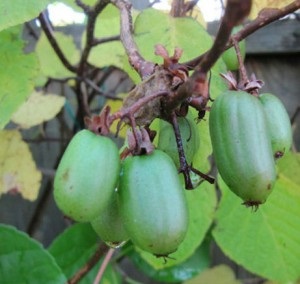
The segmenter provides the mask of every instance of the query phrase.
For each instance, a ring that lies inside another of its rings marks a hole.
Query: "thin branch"
[[[240,41],[253,33],[262,27],[267,25],[289,14],[294,12],[300,8],[300,0],[296,0],[288,5],[279,9],[269,9],[267,8],[262,10],[257,17],[257,18],[248,24],[241,30],[233,36],[236,41]],[[207,52],[187,62],[183,63],[189,70],[192,70],[201,62],[208,52]],[[233,42],[229,41],[225,47],[223,51],[228,49],[233,46]]]
[[[109,42],[116,41],[120,40],[120,35],[117,35],[113,36],[105,37],[97,39],[93,39],[92,44],[91,42],[92,46],[94,46],[105,43]]]
[[[50,44],[57,55],[65,67],[70,71],[75,73],[77,70],[77,68],[71,64],[67,58],[66,59],[65,55],[59,46],[53,34],[53,31],[51,26],[45,14],[45,12],[41,12],[38,18],[40,22],[42,28],[45,33],[45,34],[48,39]]]
[[[240,77],[241,81],[244,85],[249,82],[246,69],[244,63],[240,48],[238,43],[239,42],[234,39],[236,38],[232,38],[232,42],[234,46],[235,52],[238,60],[239,70]]]
[[[110,261],[116,249],[110,248],[107,253],[101,265],[96,277],[94,281],[94,284],[99,284],[102,278],[106,268]]]
[[[116,96],[112,94],[109,94],[104,92],[91,80],[87,78],[85,78],[83,79],[85,83],[89,86],[98,94],[106,98],[113,100],[123,100],[123,99]]]
[[[90,116],[91,114],[90,107],[89,109],[88,94],[87,87],[85,82],[80,82],[80,89],[81,99],[82,97],[81,102],[84,112],[84,114]]]
[[[72,278],[68,280],[68,284],[75,284],[79,282],[93,267],[97,264],[100,259],[109,249],[105,244],[101,243],[95,252],[85,265],[78,271],[76,273]]]
[[[184,6],[184,0],[173,0],[171,6],[170,15],[173,17],[179,17],[183,16]]]
[[[83,10],[85,14],[87,14],[91,11],[91,7],[88,5],[87,5],[80,0],[75,0],[76,4]]]
[[[207,74],[208,72],[218,59],[222,53],[230,37],[233,27],[240,23],[248,14],[250,12],[251,4],[251,0],[238,1],[234,0],[228,0],[224,15],[222,19],[220,27],[213,45],[210,50],[209,50],[200,57],[189,63],[194,67],[195,71],[189,79],[183,84],[179,88],[176,94],[177,99],[182,101],[187,98],[192,96],[197,97],[201,100],[200,105],[204,110],[209,99],[209,91],[207,79]]]
[[[188,12],[192,11],[199,1],[200,0],[193,0],[185,2],[184,0],[173,0],[172,3],[170,14],[171,16],[176,17],[183,17],[187,15],[188,13]]]
[[[138,100],[129,107],[120,109],[120,110],[110,115],[109,120],[109,122],[110,126],[113,122],[114,121],[118,119],[122,120],[122,119],[126,118],[130,119],[133,118],[135,113],[146,104],[150,101],[151,101],[159,97],[168,95],[168,92],[166,91],[158,91],[158,92],[148,96],[143,97]]]
[[[210,69],[215,63],[218,59],[222,53],[230,37],[233,27],[237,25],[242,22],[249,13],[251,8],[251,0],[238,1],[232,0],[228,0],[224,15],[221,22],[220,27],[213,45],[211,49],[207,52],[201,61],[197,68],[199,72],[207,73]]]
[[[135,42],[133,36],[133,29],[132,25],[131,6],[133,5],[126,0],[111,0],[111,3],[115,5],[120,11],[121,23],[120,22],[121,27],[120,28],[121,30],[120,35],[122,43],[128,56],[129,61],[132,66],[140,75],[143,79],[153,73],[154,71],[155,64],[151,62],[146,61],[141,55]]]
[[[178,152],[180,164],[180,172],[183,173],[185,182],[185,188],[188,189],[193,189],[193,185],[190,176],[190,168],[187,162],[186,157],[184,152],[184,148],[182,142],[182,138],[180,133],[180,129],[178,123],[177,117],[175,112],[173,111],[171,115],[171,122],[174,132],[175,135]]]
[[[284,7],[275,9],[273,8],[266,8],[260,11],[256,19],[252,21],[244,27],[244,28],[234,35],[234,37],[236,41],[240,41],[256,31],[257,30],[285,16],[294,12],[299,9],[300,9],[300,0],[297,0]]]
[[[86,32],[86,39],[85,46],[83,50],[79,64],[77,75],[82,76],[85,70],[85,65],[86,67],[88,57],[93,46],[94,38],[94,33],[96,21],[97,17],[102,10],[106,7],[109,2],[108,0],[98,0],[94,7],[91,7],[87,10],[86,11],[88,18]]]

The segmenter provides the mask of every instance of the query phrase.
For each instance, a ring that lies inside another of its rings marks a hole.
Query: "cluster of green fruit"
[[[175,251],[183,240],[188,228],[188,211],[182,182],[178,174],[180,163],[174,131],[171,124],[159,119],[157,147],[151,154],[128,156],[121,162],[118,148],[112,140],[107,137],[95,134],[88,130],[82,130],[75,135],[68,146],[59,164],[54,181],[54,197],[58,206],[67,217],[79,222],[90,222],[102,240],[111,246],[117,247],[129,239],[138,247],[159,256],[166,256]],[[275,160],[280,157],[291,147],[292,135],[288,114],[279,99],[270,94],[262,94],[258,98],[243,91],[227,91],[219,96],[212,105],[209,122],[211,139],[215,161],[220,174],[229,188],[244,200],[246,205],[256,206],[265,202],[273,187],[276,177]],[[191,112],[185,117],[179,117],[178,122],[183,148],[188,164],[192,164],[200,143],[198,127]]]
[[[271,192],[276,179],[276,170],[275,165],[276,159],[283,156],[285,152],[290,149],[292,141],[292,133],[289,117],[282,103],[276,96],[266,93],[256,97],[243,91],[227,91],[216,98],[211,108],[209,125],[214,157],[219,172],[223,180],[232,191],[244,200],[244,205],[255,206],[264,203]]]
[[[175,251],[184,238],[188,227],[188,210],[182,184],[179,178],[177,169],[173,161],[166,153],[157,149],[148,155],[128,156],[121,162],[119,156],[118,149],[112,140],[106,137],[95,134],[88,130],[82,130],[74,136],[67,148],[59,164],[54,181],[54,198],[61,211],[70,218],[79,222],[90,222],[102,240],[111,246],[118,246],[130,239],[135,245],[144,250],[159,256],[165,256]]]

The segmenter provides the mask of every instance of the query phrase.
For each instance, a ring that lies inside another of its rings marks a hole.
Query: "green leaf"
[[[1,61],[0,70],[0,129],[2,129],[9,121],[12,115],[31,93],[34,87],[34,80],[38,72],[38,61],[34,53],[24,55],[23,51],[24,43],[20,37],[21,30],[19,26],[0,32],[0,63]]]
[[[297,184],[300,185],[300,177],[299,173],[300,169],[300,153],[287,152],[283,157],[278,160],[277,159],[277,163],[280,173],[286,177],[292,180]]]
[[[2,284],[23,283],[39,284],[54,283],[61,284],[66,283],[67,280],[53,258],[41,245],[41,244],[34,240],[24,233],[17,230],[13,227],[5,225],[0,225],[0,233],[1,237],[0,248],[0,278]]]
[[[52,2],[52,0],[26,0],[25,4],[23,0],[5,1],[0,1],[0,31],[7,28],[23,23],[37,17],[40,12],[46,8],[48,4]]]
[[[208,50],[212,44],[212,40],[210,36],[199,22],[189,17],[185,18],[174,18],[163,12],[153,9],[146,9],[137,16],[134,26],[134,36],[140,52],[145,59],[162,64],[162,58],[154,54],[154,48],[156,44],[163,44],[169,51],[173,55],[174,48],[179,47],[183,49],[183,55],[181,61],[189,60]],[[114,42],[105,43],[93,48],[88,61],[98,66],[114,65],[124,70],[136,84],[141,79],[129,63],[123,47],[119,41],[112,41]],[[120,34],[119,24],[120,18],[118,10],[109,4],[97,20],[96,31],[95,33],[98,38]],[[222,60],[219,60],[214,67],[212,73],[212,79],[218,82],[216,84],[225,86],[225,84],[218,74],[227,70]],[[193,37],[200,40],[190,40],[190,34],[193,34]],[[133,18],[136,18],[134,13]],[[188,29],[189,33],[186,32]]]
[[[186,260],[194,253],[196,249],[202,242],[213,220],[215,207],[217,202],[214,187],[206,182],[205,182],[193,190],[189,190],[185,191],[186,196],[188,204],[189,212],[189,226],[188,231],[184,240],[181,244],[176,252],[171,254],[169,259],[165,262],[163,258],[158,258],[149,253],[143,251],[139,251],[140,254],[144,259],[147,262],[155,269],[161,269],[173,266],[181,263]]]
[[[198,56],[206,51],[211,47],[213,42],[211,37],[199,22],[191,17],[179,18],[175,18],[163,12],[153,9],[146,9],[137,16],[134,26],[134,33],[137,44],[142,55],[145,59],[153,62],[162,63],[162,58],[154,54],[154,48],[156,44],[163,44],[172,56],[175,47],[180,47],[183,51],[181,62],[187,61]],[[222,60],[219,60],[217,64],[212,68],[217,72],[212,72],[212,77],[219,76],[219,73],[226,71],[226,67]],[[128,63],[123,68],[136,83],[138,78]],[[191,40],[191,33],[193,36],[193,40]]]
[[[296,280],[300,275],[300,224],[299,220],[300,212],[300,186],[297,182],[298,176],[291,177],[284,172],[279,172],[278,178],[273,191],[266,203],[260,206],[257,212],[254,211],[241,205],[242,201],[227,188],[223,181],[219,178],[219,184],[223,193],[221,202],[217,212],[216,225],[213,231],[213,235],[217,243],[226,255],[250,271],[268,279],[285,282]],[[293,163],[287,165],[286,172],[293,171]],[[296,170],[298,174],[300,170],[299,164]]]
[[[212,39],[203,27],[195,20],[189,17],[179,18],[174,18],[163,12],[153,9],[147,9],[140,13],[135,22],[135,27],[134,31],[136,40],[142,55],[148,60],[153,61],[158,63],[162,63],[162,58],[154,54],[154,48],[156,44],[161,44],[166,47],[170,54],[173,54],[174,48],[179,47],[183,49],[183,54],[181,60],[184,61],[189,60],[208,50],[212,44]],[[193,36],[193,40],[191,40],[191,33]]]
[[[162,58],[154,54],[154,48],[157,43],[161,44],[165,46],[169,52],[171,55],[176,47],[183,49],[182,61],[186,61],[191,59],[206,51],[211,47],[213,42],[211,37],[203,27],[195,20],[189,17],[174,18],[169,15],[154,9],[147,9],[140,13],[135,22],[135,33],[137,42],[142,54],[146,59],[160,63],[162,62]],[[191,40],[191,34],[193,34],[193,40]]]
[[[38,41],[36,48],[36,53],[38,57],[43,75],[53,78],[64,78],[70,76],[74,76],[74,74],[70,71],[63,65],[55,52],[51,46],[47,38],[43,32]],[[72,37],[64,34],[60,32],[53,32],[54,36],[56,39],[62,51],[71,64],[76,64],[79,60],[79,55],[80,57],[79,51],[76,47]]]
[[[209,283],[228,284],[241,284],[241,281],[237,280],[235,277],[234,271],[229,267],[225,265],[219,265],[205,271],[198,276],[194,278],[184,282],[184,284],[205,284]]]
[[[178,282],[186,280],[191,278],[197,275],[204,270],[209,267],[210,263],[210,241],[205,241],[196,250],[188,259],[183,262],[179,264],[174,266],[156,270],[146,262],[141,257],[137,252],[133,250],[133,252],[129,254],[130,258],[137,267],[144,273],[153,279],[157,281],[168,282]]]
[[[89,223],[78,223],[65,230],[51,245],[48,250],[52,254],[63,271],[68,278],[72,277],[90,258],[97,249],[99,245],[99,238]],[[116,273],[111,265],[108,266],[103,277],[103,283],[120,283],[120,277]],[[82,279],[80,283],[92,283],[96,276],[102,261],[98,261],[100,262]]]

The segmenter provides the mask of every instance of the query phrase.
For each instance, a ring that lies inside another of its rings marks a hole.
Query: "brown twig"
[[[80,59],[79,66],[77,72],[78,75],[81,76],[84,74],[86,63],[87,65],[87,60],[91,50],[93,46],[94,38],[94,33],[96,21],[97,17],[102,10],[106,7],[109,2],[108,0],[101,1],[99,0],[95,5],[94,7],[89,7],[88,11],[87,9],[86,11],[88,18],[86,30],[86,40],[84,48]]]
[[[181,100],[186,99],[192,96],[200,99],[200,107],[205,108],[207,103],[209,99],[209,91],[207,79],[207,74],[211,68],[215,63],[218,59],[222,53],[230,37],[233,27],[242,21],[247,16],[250,11],[251,5],[251,0],[239,1],[232,0],[228,0],[224,15],[222,19],[220,27],[213,45],[210,50],[203,54],[200,60],[195,61],[191,63],[194,67],[195,71],[189,79],[183,84],[179,88],[176,94],[176,98]],[[195,65],[193,64],[198,63]]]
[[[218,59],[222,53],[230,37],[233,27],[237,25],[242,22],[249,13],[251,8],[251,0],[238,1],[232,0],[228,0],[224,15],[221,22],[220,27],[216,36],[216,38],[212,47],[205,55],[201,61],[198,65],[196,69],[197,71],[194,77],[197,77],[197,73],[207,73],[215,63]]]
[[[183,16],[184,4],[184,0],[173,0],[171,6],[170,15],[173,17],[181,17]]]
[[[97,264],[100,259],[109,249],[105,244],[101,243],[98,247],[94,254],[92,256],[82,268],[78,271],[76,273],[73,277],[68,280],[68,284],[75,284],[79,282],[93,267]]]
[[[183,147],[182,140],[178,123],[176,114],[174,111],[171,116],[171,122],[174,132],[176,140],[176,142],[178,150],[180,165],[180,172],[183,173],[185,182],[185,188],[188,189],[193,189],[193,185],[190,176],[190,168],[187,162]]]
[[[79,6],[83,10],[85,14],[88,14],[90,12],[91,8],[89,5],[87,5],[80,0],[75,0],[75,1],[78,7]]]
[[[240,41],[247,37],[262,27],[267,25],[291,13],[292,13],[300,8],[300,0],[296,0],[288,5],[279,9],[269,9],[267,8],[261,11],[255,20],[244,26],[244,28],[234,35],[236,41]],[[187,62],[183,63],[189,70],[192,70],[201,62],[208,52],[207,52]],[[228,41],[227,45],[224,48],[223,52],[233,46],[232,41]]]
[[[75,66],[73,66],[65,56],[65,55],[59,46],[58,42],[56,40],[51,26],[45,14],[45,12],[41,12],[38,18],[40,22],[42,28],[45,33],[46,37],[47,37],[50,44],[62,63],[68,70],[75,73],[77,69]]]
[[[131,4],[126,0],[111,0],[111,3],[115,5],[120,11],[121,22],[121,26],[120,37],[125,50],[128,56],[129,61],[133,68],[138,72],[142,79],[146,78],[148,76],[154,72],[155,63],[150,62],[146,61],[141,55],[135,42],[133,37],[133,33],[132,18],[130,10],[131,10]]]
[[[81,107],[83,108],[85,116],[86,115],[91,116],[91,112],[89,107],[88,96],[87,86],[85,82],[80,82],[79,84],[81,99]]]
[[[238,61],[239,66],[239,70],[240,78],[242,82],[242,84],[247,84],[249,81],[247,74],[247,72],[244,63],[241,53],[240,47],[239,46],[238,41],[235,40],[235,37],[232,37],[232,41],[236,54]]]
[[[256,19],[252,21],[244,27],[244,28],[234,35],[235,39],[235,40],[240,41],[256,31],[257,30],[289,14],[294,12],[299,9],[300,9],[300,0],[297,0],[281,8],[266,8],[260,11]],[[227,48],[233,45],[231,44],[230,46],[226,46],[226,49]]]
[[[114,35],[116,36],[111,36],[100,38],[98,39],[94,38],[91,44],[93,47],[97,45],[109,42],[116,41],[120,40],[120,35]]]
[[[105,270],[115,251],[115,249],[111,248],[110,248],[107,253],[101,265],[96,277],[94,281],[94,284],[96,284],[100,283],[101,280],[105,271]]]
[[[118,97],[113,94],[106,93],[101,90],[94,82],[94,81],[91,80],[87,78],[85,78],[83,79],[85,83],[89,86],[98,94],[108,99],[115,100],[122,100],[122,98]],[[91,100],[89,96],[89,98],[89,103]]]
[[[189,11],[192,11],[199,1],[200,0],[193,0],[185,2],[184,0],[173,0],[172,3],[170,14],[171,16],[176,17],[182,17],[186,16]]]
[[[130,106],[131,107],[121,109],[121,110],[112,114],[109,118],[109,124],[112,124],[114,120],[128,118],[130,121],[133,117],[134,119],[134,113],[135,113],[142,107],[150,101],[151,101],[159,97],[168,95],[168,92],[166,91],[160,91],[158,92],[153,94],[145,97],[143,97]]]

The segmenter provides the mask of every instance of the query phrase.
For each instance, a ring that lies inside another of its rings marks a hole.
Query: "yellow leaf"
[[[205,284],[209,283],[228,284],[241,284],[241,282],[235,278],[234,272],[233,271],[229,266],[223,265],[219,265],[207,270],[206,270],[199,275],[189,280],[184,282],[184,284]]]
[[[109,105],[111,109],[111,113],[114,113],[120,110],[123,105],[123,101],[119,100],[108,100],[108,101],[104,107],[104,109],[106,105]],[[128,127],[129,126],[123,123],[122,122],[121,127],[119,130],[118,137],[125,138]],[[117,125],[118,127],[119,120],[115,120],[112,125],[110,129],[112,133],[116,134],[117,130]],[[119,95],[117,96],[122,98],[126,96],[128,94],[117,94]]]
[[[41,173],[37,169],[28,146],[22,139],[20,132],[15,130],[4,130],[0,132],[0,196],[6,193],[10,193],[14,194],[17,193],[21,194],[23,198],[33,201],[37,198],[41,182]]]
[[[65,102],[65,98],[57,95],[51,94],[44,95],[39,92],[34,92],[28,99],[14,114],[12,118],[13,121],[18,124],[23,128],[29,128],[51,119],[57,115],[63,106]]]
[[[293,2],[292,0],[256,0],[252,1],[252,7],[251,12],[249,16],[250,19],[255,19],[261,10],[265,8],[281,8]]]

